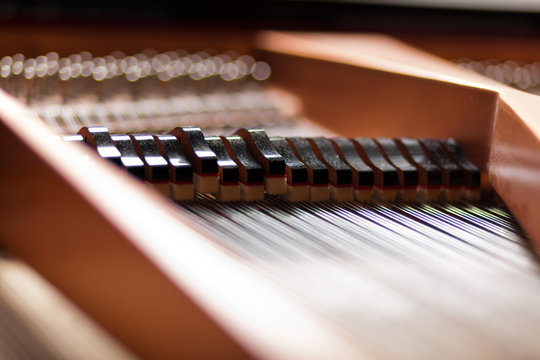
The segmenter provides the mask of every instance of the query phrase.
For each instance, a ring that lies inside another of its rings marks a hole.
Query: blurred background
[[[0,18],[3,23],[22,23],[79,24],[84,23],[117,25],[136,23],[141,26],[190,26],[225,27],[232,29],[260,28],[308,30],[415,32],[460,33],[522,35],[537,35],[539,31],[539,19],[540,3],[533,0],[504,1],[492,0],[453,1],[449,0],[386,0],[378,1],[348,0],[273,0],[251,1],[129,1],[125,0],[113,1],[73,1],[61,0],[41,1],[35,0],[15,1],[2,1],[0,9]]]
[[[217,38],[226,45],[235,41],[240,45],[248,35],[246,31],[260,29],[353,32],[380,32],[390,34],[445,58],[456,59],[464,57],[480,60],[488,59],[534,61],[540,58],[540,48],[537,44],[537,38],[540,33],[540,3],[533,0],[503,1],[497,0],[393,0],[373,1],[351,0],[272,0],[250,1],[170,1],[166,0],[144,1],[104,1],[69,1],[65,0],[47,1],[11,1],[0,2],[0,37],[3,55],[12,54],[24,48],[29,56],[37,56],[50,48],[47,40],[59,33],[68,36],[67,32],[79,31],[78,37],[88,36],[89,28],[96,37],[113,36],[118,31],[132,31],[139,44],[145,41],[146,32],[151,31],[156,50],[172,28],[178,31],[184,28],[188,40],[195,44],[199,41],[195,35],[219,29]],[[61,52],[64,45],[69,53],[87,50],[76,46],[82,43],[73,40],[71,45],[53,39],[56,51]],[[140,47],[129,51],[129,40],[125,43],[127,53],[141,51]],[[104,49],[103,55],[117,49]]]

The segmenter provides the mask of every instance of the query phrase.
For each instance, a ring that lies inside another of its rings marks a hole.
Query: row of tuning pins
[[[205,136],[199,127],[178,127],[165,134],[110,134],[105,127],[83,127],[77,135],[64,136],[64,140],[83,142],[94,148],[100,156],[113,162],[166,195],[176,200],[192,200],[197,192],[203,194],[213,194],[220,201],[262,201],[266,195],[279,195],[290,201],[369,201],[373,200],[394,201],[441,201],[478,200],[480,196],[480,170],[467,158],[455,139],[436,139],[390,138],[338,138],[268,137],[263,129],[240,129],[230,136]]]
[[[87,101],[102,101],[106,99],[122,98],[135,99],[157,97],[171,97],[183,92],[204,93],[220,91],[228,92],[248,88],[257,88],[259,82],[265,80],[270,74],[270,69],[267,63],[255,60],[249,55],[239,55],[233,52],[229,52],[218,54],[212,51],[202,51],[191,54],[181,50],[158,53],[152,50],[146,50],[132,56],[127,56],[121,52],[114,52],[104,57],[94,57],[87,51],[61,58],[55,51],[33,58],[26,58],[21,54],[6,56],[0,60],[0,87],[30,105]]]

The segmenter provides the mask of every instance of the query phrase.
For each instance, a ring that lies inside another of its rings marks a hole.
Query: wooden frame
[[[2,246],[27,261],[114,335],[143,358],[244,358],[253,357],[273,359],[311,358],[359,358],[374,355],[347,340],[348,336],[306,310],[232,254],[205,237],[166,200],[100,159],[90,150],[80,145],[63,143],[53,139],[51,130],[8,95],[0,93],[1,208],[0,239]],[[537,221],[540,184],[535,178],[540,165],[539,122],[535,119],[537,98],[506,87],[386,37],[373,35],[296,34],[265,32],[254,38],[255,46],[272,65],[275,85],[299,95],[308,118],[316,123],[313,131],[361,136],[406,136],[455,137],[463,143],[469,156],[489,174],[490,182],[533,240],[540,241],[540,225]]]

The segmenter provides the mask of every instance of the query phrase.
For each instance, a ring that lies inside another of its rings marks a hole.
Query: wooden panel
[[[1,56],[23,52],[25,56],[32,57],[38,56],[51,51],[56,51],[62,56],[66,56],[83,51],[90,51],[96,56],[103,56],[117,50],[123,51],[128,55],[134,54],[148,48],[158,51],[168,51],[180,48],[190,51],[198,51],[206,49],[215,49],[220,51],[233,50],[243,53],[249,53],[253,47],[253,33],[244,31],[222,30],[217,31],[208,26],[200,27],[175,27],[140,25],[135,26],[126,24],[112,25],[87,26],[65,25],[8,24],[0,27],[0,41],[2,45]]]
[[[494,127],[490,158],[488,165],[490,182],[532,239],[534,240],[533,244],[538,251],[540,243],[540,222],[538,222],[540,197],[540,140],[538,131],[540,122],[535,115],[528,118],[534,120],[533,124],[528,124],[521,119],[517,112],[521,110],[528,105],[526,100],[539,100],[537,99],[528,99],[524,95],[525,104],[515,101],[511,107],[505,100],[499,103]],[[514,94],[521,98],[521,94]]]
[[[497,102],[497,94],[492,91],[459,85],[453,83],[415,77],[345,64],[326,62],[322,60],[296,57],[282,54],[266,54],[267,60],[273,64],[273,81],[300,97],[307,117],[311,120],[333,132],[351,137],[355,136],[374,137],[382,136],[397,137],[430,137],[434,138],[455,137],[465,148],[469,157],[478,165],[485,168],[489,151],[490,131]]]
[[[468,58],[474,60],[479,60],[494,59],[503,61],[510,60],[516,60],[528,62],[536,61],[540,60],[540,41],[538,37],[524,36],[513,36],[487,35],[483,36],[466,34],[456,35],[447,35],[437,34],[417,33],[413,35],[409,34],[394,34],[397,38],[412,46],[419,48],[446,59],[456,60],[460,58]]]

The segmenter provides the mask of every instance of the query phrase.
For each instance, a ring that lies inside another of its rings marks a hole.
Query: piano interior
[[[392,36],[369,33],[214,30],[167,27],[53,25],[46,27],[12,25],[16,31],[0,35],[6,45],[0,67],[1,198],[0,239],[5,256],[0,267],[5,317],[24,322],[24,332],[15,325],[4,326],[0,346],[10,358],[259,358],[263,359],[330,358],[430,359],[435,358],[539,358],[536,336],[540,328],[540,313],[535,303],[540,294],[540,278],[534,243],[540,240],[540,226],[537,221],[539,128],[536,112],[540,68],[533,38],[513,39],[497,36],[498,47],[479,36],[406,35]],[[315,150],[314,159],[330,171],[321,194],[314,168],[300,150],[303,143]],[[344,149],[346,144],[375,176],[366,187]],[[469,173],[449,144],[458,144],[479,178],[473,189],[464,182]],[[386,174],[366,149],[371,142],[400,183],[385,183]],[[273,174],[264,151],[287,158],[281,148],[291,153],[279,176]],[[198,141],[224,162],[206,173]],[[191,172],[182,179],[179,166],[173,167],[166,141]],[[335,162],[339,160],[357,176],[344,185]],[[406,162],[417,179],[413,186],[405,184],[406,170],[397,161]],[[462,183],[450,185],[449,163],[458,171]],[[66,323],[45,314],[48,308],[74,320]],[[234,180],[225,181],[230,164],[240,169]],[[302,167],[310,177],[295,179],[294,166]],[[433,186],[427,163],[437,171],[440,181]],[[451,150],[433,157],[432,148]],[[139,174],[131,167],[134,161],[141,166]],[[150,163],[160,157],[161,169]],[[19,270],[20,286],[12,279]]]

